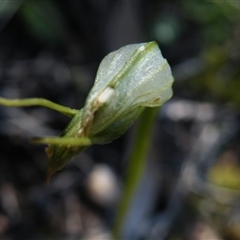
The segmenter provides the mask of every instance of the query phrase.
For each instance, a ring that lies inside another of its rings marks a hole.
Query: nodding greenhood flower
[[[134,121],[136,116],[143,107],[156,107],[161,105],[172,96],[172,91],[171,87],[173,80],[169,64],[162,56],[157,44],[154,41],[149,43],[134,44],[123,47],[116,51],[111,53],[104,58],[99,67],[94,85],[89,93],[84,107],[83,118],[83,131],[91,137],[106,131],[113,124],[118,126],[118,128],[123,128],[127,127]],[[110,141],[120,136],[117,133],[116,137],[113,136],[105,141]],[[116,129],[119,134],[123,132]]]
[[[94,85],[90,91],[83,108],[76,113],[69,124],[58,138],[45,138],[35,139],[36,142],[43,143],[51,143],[46,150],[49,160],[50,158],[47,176],[49,179],[53,173],[63,168],[71,158],[93,144],[103,144],[108,143],[122,135],[136,119],[145,107],[156,107],[160,106],[172,96],[172,84],[174,80],[168,62],[163,58],[158,46],[155,42],[135,44],[125,46],[107,55],[102,61],[99,67]]]

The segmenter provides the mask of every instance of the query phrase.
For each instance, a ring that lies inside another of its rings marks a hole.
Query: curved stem
[[[57,104],[49,100],[42,98],[35,98],[17,99],[8,99],[0,97],[0,105],[2,105],[10,107],[22,107],[37,106],[41,106],[49,108],[59,112],[68,116],[72,118],[79,110],[75,109],[72,109],[68,107],[63,106],[59,104]]]
[[[114,225],[113,235],[114,239],[120,239],[122,238],[121,234],[124,227],[124,223],[128,212],[131,206],[134,195],[141,180],[147,160],[147,156],[151,140],[151,135],[153,124],[156,118],[157,113],[159,112],[159,108],[146,108],[140,116],[138,127],[132,152],[130,156],[129,161],[126,178],[121,199],[120,200],[119,206],[117,210],[115,226]]]

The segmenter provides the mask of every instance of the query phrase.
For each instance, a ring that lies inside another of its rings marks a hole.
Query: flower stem
[[[158,112],[159,112],[159,108],[146,108],[140,116],[138,124],[137,132],[135,138],[135,140],[129,160],[125,183],[123,189],[122,197],[121,197],[116,216],[116,220],[113,232],[114,239],[122,239],[122,236],[121,236],[125,221],[130,208],[135,193],[143,175],[147,160],[147,156],[149,148],[151,142],[151,138],[152,128]]]
[[[10,107],[22,107],[37,106],[41,106],[49,108],[59,112],[68,116],[72,118],[79,110],[68,108],[70,107],[66,107],[43,98],[35,98],[17,99],[8,99],[0,97],[0,105],[2,105]]]

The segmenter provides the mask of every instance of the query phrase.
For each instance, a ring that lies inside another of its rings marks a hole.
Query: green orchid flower
[[[72,118],[70,122],[60,135],[56,137],[34,138],[32,142],[50,145],[45,149],[50,162],[49,163],[47,173],[47,181],[49,181],[52,175],[63,168],[72,157],[78,154],[94,144],[106,144],[121,136],[134,122],[146,107],[159,107],[172,96],[172,84],[174,80],[168,62],[163,58],[156,42],[134,44],[125,46],[107,55],[102,61],[97,72],[95,83],[89,93],[83,108],[78,110],[59,105],[48,100],[39,98],[21,99],[11,99],[0,98],[0,104],[11,107],[23,106],[32,106],[37,105],[47,107],[60,112]]]

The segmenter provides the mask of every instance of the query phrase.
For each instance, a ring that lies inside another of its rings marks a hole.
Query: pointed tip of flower
[[[50,168],[47,169],[46,178],[46,184],[49,185],[52,175],[56,172],[54,171]]]

